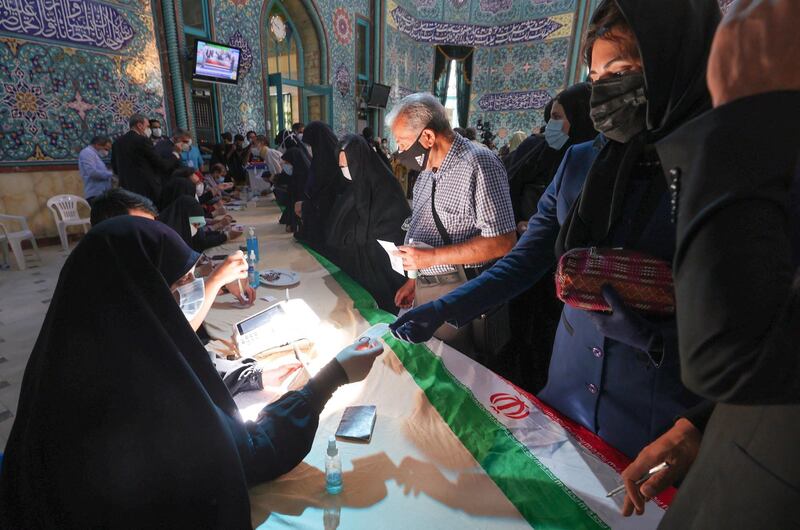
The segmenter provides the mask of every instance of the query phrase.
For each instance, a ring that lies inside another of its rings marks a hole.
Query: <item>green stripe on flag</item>
[[[452,375],[441,360],[423,344],[409,344],[390,337],[385,339],[439,414],[488,475],[529,523],[538,530],[585,529],[608,529],[607,525],[579,498],[556,477],[520,442],[477,401],[471,391]],[[354,306],[371,325],[394,322],[395,316],[378,308],[371,295],[337,266],[303,243],[308,251],[332,276],[354,302]]]

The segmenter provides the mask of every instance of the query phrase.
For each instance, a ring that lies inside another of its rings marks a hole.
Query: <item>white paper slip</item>
[[[376,340],[380,338],[389,331],[389,324],[385,323],[381,323],[374,325],[363,332],[359,336],[359,338],[368,338],[372,340]]]
[[[389,242],[381,240],[377,240],[377,241],[387,253],[389,257],[391,265],[393,270],[399,274],[405,275],[402,258],[401,258],[392,254],[398,250],[397,246],[393,242]]]
[[[260,299],[265,301],[268,303],[276,302],[277,300],[277,298],[273,296],[262,296],[264,297],[260,297]]]

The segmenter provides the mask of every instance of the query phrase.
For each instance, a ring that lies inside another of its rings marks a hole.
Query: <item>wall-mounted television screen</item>
[[[392,87],[378,83],[374,83],[370,86],[367,101],[367,106],[370,107],[386,108],[391,88]]]
[[[201,40],[196,41],[195,65],[193,79],[232,84],[238,84],[241,53],[241,49],[217,43]]]

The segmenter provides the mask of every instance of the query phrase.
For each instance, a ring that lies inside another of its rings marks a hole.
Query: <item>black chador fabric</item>
[[[344,151],[352,181],[345,192],[340,195],[331,213],[326,242],[333,255],[332,259],[347,273],[372,294],[381,308],[394,313],[398,310],[394,303],[394,296],[397,290],[405,281],[405,277],[392,270],[388,256],[376,240],[380,239],[400,245],[404,242],[405,233],[402,228],[403,223],[412,213],[399,183],[374,152],[363,137],[351,134],[345,136],[340,144],[340,150]]]
[[[162,192],[161,201],[159,206],[162,210],[168,207],[177,199],[184,196],[195,197],[196,191],[195,185],[188,177],[182,176],[174,176],[165,184]]]
[[[348,380],[337,360],[330,361],[302,390],[288,393],[266,408],[261,421],[242,423],[235,404],[206,351],[173,298],[169,286],[185,274],[200,257],[162,223],[139,217],[121,216],[96,225],[69,256],[61,272],[56,290],[24,375],[17,415],[8,441],[0,479],[0,529],[77,528],[207,528],[231,530],[251,528],[247,487],[279,476],[296,466],[310,450],[321,410],[336,388]]]
[[[195,186],[191,181],[185,178],[175,178],[164,188],[164,196],[169,205],[160,212],[158,219],[178,233],[183,241],[197,251],[201,252],[207,249],[223,244],[227,239],[224,233],[214,231],[203,227],[193,236],[189,221],[189,217],[204,217],[205,213],[203,208],[195,198]]]
[[[308,177],[310,164],[305,147],[292,147],[282,155],[282,159],[292,165],[293,171],[291,176],[283,172],[278,175],[275,182],[276,186],[285,197],[284,211],[281,217],[280,222],[289,226],[296,231],[298,223],[294,211],[294,204],[298,201],[303,201],[307,199],[304,192]]]
[[[637,38],[644,69],[645,89],[647,100],[647,128],[625,144],[609,141],[601,151],[588,174],[580,198],[575,203],[560,231],[556,246],[556,256],[574,248],[608,244],[608,236],[622,214],[627,186],[637,162],[650,145],[675,130],[678,126],[708,110],[711,106],[705,78],[706,66],[711,43],[721,16],[716,0],[688,0],[681,2],[665,2],[661,0],[615,0]]]
[[[553,178],[568,148],[573,145],[591,140],[598,135],[591,120],[589,105],[591,94],[591,85],[587,83],[579,83],[564,90],[555,98],[562,106],[570,124],[569,139],[561,149],[552,149],[542,137],[532,137],[526,140],[520,145],[528,154],[523,159],[515,160],[510,171],[512,199],[518,221],[527,221],[536,211],[536,206],[540,197]]]
[[[304,128],[303,141],[312,148],[312,156],[309,174],[304,191],[307,197],[304,201],[302,211],[302,227],[297,237],[306,241],[318,250],[324,251],[325,228],[328,223],[328,217],[338,194],[342,191],[344,186],[343,179],[338,163],[338,139],[328,125],[321,122],[313,122]]]
[[[207,226],[199,228],[196,234],[191,233],[190,217],[204,217],[204,211],[202,207],[193,196],[183,196],[178,198],[168,207],[159,214],[158,220],[174,229],[191,248],[199,252],[225,243],[227,239],[226,234],[211,229]]]
[[[92,229],[71,254],[63,267],[50,307],[24,374],[18,412],[7,446],[0,485],[0,512],[11,518],[3,528],[88,528],[111,527],[142,528],[250,528],[246,480],[236,447],[223,417],[237,417],[236,407],[195,334],[170,293],[169,286],[189,270],[198,256],[161,223],[133,216],[123,216],[105,221]]]

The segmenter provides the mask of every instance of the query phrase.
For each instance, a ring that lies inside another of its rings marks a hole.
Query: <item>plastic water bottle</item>
[[[329,494],[339,494],[343,488],[340,456],[336,444],[335,436],[330,436],[328,443],[326,460],[325,461],[326,489]]]
[[[257,237],[256,238],[254,227],[250,226],[248,230],[248,235],[246,241],[246,246],[248,257],[251,252],[255,252],[255,259],[257,264],[260,261],[259,244]]]
[[[334,506],[326,507],[325,506],[323,514],[323,522],[324,530],[337,530],[340,523],[341,511],[341,507],[337,505]]]
[[[256,260],[254,251],[250,251],[248,257],[248,281],[251,288],[255,289],[259,286],[260,282],[258,272],[256,269]]]
[[[418,270],[412,269],[414,270],[410,270],[406,271],[407,273],[407,277],[410,279],[416,279],[418,276]],[[414,246],[414,239],[410,237],[409,242],[409,246]]]

